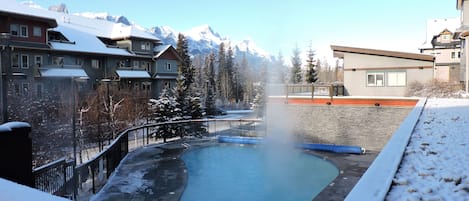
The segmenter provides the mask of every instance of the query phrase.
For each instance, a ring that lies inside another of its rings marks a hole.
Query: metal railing
[[[185,136],[208,136],[222,134],[227,134],[243,136],[265,135],[265,130],[256,128],[255,122],[262,121],[258,119],[200,119],[198,120],[190,120],[148,124],[141,126],[130,128],[120,133],[117,138],[102,151],[98,153],[91,159],[84,163],[77,165],[75,169],[72,161],[68,161],[61,159],[38,168],[34,170],[35,184],[36,188],[49,193],[77,200],[83,200],[98,192],[104,185],[128,152],[150,144],[161,143],[179,139]],[[171,126],[174,132],[165,136],[156,136],[158,129],[163,126]]]
[[[344,96],[344,88],[343,84],[339,83],[334,84],[328,84],[330,85],[324,84],[271,84],[267,85],[268,89],[269,95],[284,96],[288,97],[289,96],[312,96],[310,97],[319,96]]]
[[[73,183],[74,169],[74,161],[68,161],[64,158],[34,169],[33,171],[34,183],[36,188],[48,193],[64,197],[72,198],[74,194],[74,190],[75,186]]]

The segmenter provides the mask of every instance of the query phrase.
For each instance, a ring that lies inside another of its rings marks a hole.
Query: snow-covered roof
[[[84,70],[85,69],[58,68],[48,68],[44,69],[44,68],[39,69],[39,70],[41,77],[74,77],[87,78],[88,76]]]
[[[176,79],[177,77],[177,75],[157,75],[153,78],[158,79]]]
[[[160,56],[167,50],[172,46],[170,45],[158,45],[160,46],[155,46],[154,51],[155,52],[157,52],[157,55],[154,56],[158,58]]]
[[[82,52],[102,54],[113,55],[126,56],[130,56],[134,55],[125,49],[110,47],[107,46],[94,35],[88,32],[84,32],[80,29],[74,29],[73,25],[67,24],[58,24],[60,25],[52,30],[60,32],[68,39],[70,43],[54,41],[50,41],[51,48],[55,50],[77,52]]]
[[[64,44],[53,42],[52,49],[55,49],[65,51],[72,51],[98,53],[102,53],[122,55],[130,55],[123,50],[119,50],[115,48],[105,48],[105,44],[96,37],[100,37],[113,39],[130,38],[139,38],[157,42],[159,39],[150,33],[133,26],[125,25],[121,23],[116,23],[104,20],[97,19],[93,19],[76,15],[45,10],[46,9],[33,8],[20,4],[13,0],[3,0],[9,2],[5,3],[2,3],[2,7],[0,7],[0,11],[45,18],[50,19],[55,19],[58,25],[54,30],[61,32],[71,41],[75,42],[75,44]]]
[[[433,37],[439,34],[444,30],[446,29],[453,33],[455,33],[457,30],[461,25],[461,23],[460,18],[456,17],[458,18],[437,19],[433,19],[427,20],[426,36],[426,40],[419,49],[432,48],[432,44],[431,44]]]
[[[0,8],[0,12],[9,13],[13,14],[26,16],[31,17],[38,18],[38,20],[43,20],[49,23],[50,26],[53,27],[57,26],[57,24],[54,18],[41,14],[43,13],[37,12],[31,12],[29,7],[22,5],[18,4],[15,0],[2,0],[2,5]]]
[[[2,189],[2,192],[0,194],[0,200],[17,201],[29,201],[33,200],[38,201],[69,201],[69,200],[61,197],[55,196],[39,190],[15,183],[11,181],[0,178],[0,189]]]
[[[151,77],[147,71],[139,70],[116,70],[117,75],[121,78],[151,78]]]

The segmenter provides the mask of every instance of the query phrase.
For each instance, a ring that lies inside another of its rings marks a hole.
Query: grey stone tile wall
[[[320,143],[324,143],[360,146],[368,150],[379,151],[383,148],[391,136],[412,109],[412,107],[391,107],[359,106],[343,106],[327,105],[323,106],[301,105],[288,105],[287,107],[294,121],[293,129],[293,133],[302,138],[307,142]]]

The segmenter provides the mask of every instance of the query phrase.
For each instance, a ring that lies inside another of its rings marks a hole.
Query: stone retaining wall
[[[368,150],[380,151],[388,141],[390,137],[413,108],[411,107],[387,107],[365,106],[319,105],[287,105],[287,109],[295,119],[293,127],[293,133],[303,136],[305,140],[317,143],[324,143],[348,145],[355,145],[363,147]]]

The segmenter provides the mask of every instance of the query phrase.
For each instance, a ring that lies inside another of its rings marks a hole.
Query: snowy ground
[[[412,135],[399,169],[393,181],[393,185],[386,199],[394,201],[397,200],[434,200],[469,201],[469,99],[428,99],[426,106]]]

